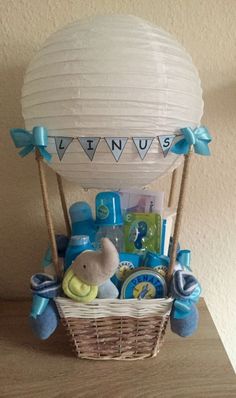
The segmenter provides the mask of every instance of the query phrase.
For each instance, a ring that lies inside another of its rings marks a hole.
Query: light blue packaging
[[[123,282],[130,272],[141,265],[141,258],[138,254],[124,253],[120,253],[119,256],[120,260],[118,268],[115,273],[111,279],[114,284],[115,284],[119,291],[120,293]]]
[[[151,252],[147,252],[147,253],[144,259],[144,265],[145,267],[149,267],[155,269],[161,276],[166,277],[168,270],[170,260],[168,256],[158,254],[158,253]]]
[[[72,263],[79,254],[86,250],[94,250],[94,249],[89,239],[89,236],[83,235],[77,235],[71,237],[66,253],[65,258],[65,262],[64,269],[65,271],[70,267]]]
[[[72,227],[72,236],[79,235],[85,235],[89,236],[90,240],[90,242],[94,245],[97,228],[97,227],[93,218],[91,208],[87,202],[83,202],[82,201],[74,203],[70,208],[69,211]]]

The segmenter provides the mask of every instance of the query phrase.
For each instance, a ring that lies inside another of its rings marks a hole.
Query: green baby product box
[[[161,217],[159,214],[151,213],[127,213],[125,216],[124,230],[125,238],[125,246],[126,252],[133,253],[144,254],[149,251],[160,253],[161,247]]]

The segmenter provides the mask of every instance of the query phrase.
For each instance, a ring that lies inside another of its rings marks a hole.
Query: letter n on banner
[[[138,137],[140,138],[133,138],[133,141],[142,160],[144,159],[152,143],[154,138],[142,137]]]
[[[82,137],[78,139],[84,151],[91,161],[92,161],[96,151],[96,149],[100,140],[100,137]]]
[[[128,138],[126,137],[109,137],[105,139],[116,161],[118,162],[127,142]]]
[[[61,161],[68,147],[73,140],[73,137],[54,137],[55,141],[56,148],[58,156],[60,160]]]

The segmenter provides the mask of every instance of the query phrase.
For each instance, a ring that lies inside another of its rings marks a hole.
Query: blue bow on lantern
[[[20,156],[23,157],[34,151],[37,147],[42,157],[47,161],[50,162],[52,155],[45,150],[48,144],[48,133],[46,128],[42,126],[37,126],[32,129],[32,134],[26,130],[18,128],[12,129],[10,131],[12,139],[14,143],[17,148],[23,148],[19,153]]]
[[[172,152],[178,154],[188,154],[190,150],[191,146],[193,146],[194,150],[194,152],[200,155],[208,156],[210,155],[210,151],[208,145],[212,140],[212,138],[207,128],[202,126],[201,126],[194,129],[188,128],[184,128],[180,129],[180,130],[184,137],[175,144],[171,149]]]

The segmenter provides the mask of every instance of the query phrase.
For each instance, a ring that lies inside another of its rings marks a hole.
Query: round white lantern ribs
[[[203,109],[202,92],[199,77],[190,57],[178,42],[164,31],[137,17],[131,16],[98,16],[87,20],[80,21],[57,32],[50,37],[31,62],[26,72],[22,94],[22,106],[26,127],[30,131],[35,125],[42,125],[48,128],[49,136],[48,151],[53,154],[51,166],[56,172],[86,188],[117,189],[121,187],[142,187],[178,166],[179,157],[170,152],[164,158],[157,136],[175,134],[182,127],[196,127],[200,121]],[[122,137],[129,138],[117,163],[107,143],[112,138]],[[87,155],[78,139],[83,138],[94,137],[100,138],[92,160]],[[145,157],[141,159],[133,140],[140,137],[151,137],[153,141]],[[58,155],[54,137],[67,137],[68,146],[61,159]]]

